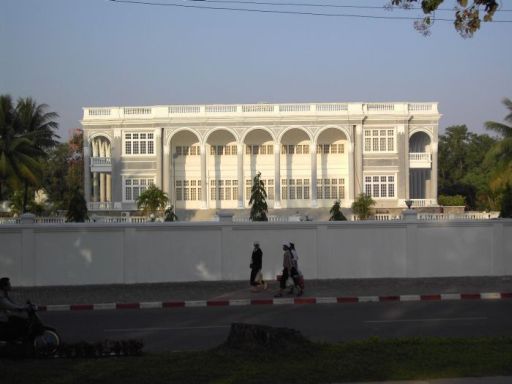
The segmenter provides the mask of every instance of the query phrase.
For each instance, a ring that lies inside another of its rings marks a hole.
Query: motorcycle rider
[[[9,296],[9,292],[12,288],[8,277],[0,278],[0,340],[14,339],[25,333],[29,326],[28,311],[32,305],[20,305],[15,303]]]

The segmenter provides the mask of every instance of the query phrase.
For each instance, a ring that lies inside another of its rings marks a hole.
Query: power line
[[[253,5],[280,6],[316,7],[317,8],[341,8],[362,9],[391,10],[395,9],[400,10],[422,10],[422,7],[412,6],[408,6],[407,8],[379,6],[363,5],[351,5],[329,4],[294,3],[277,3],[271,2],[257,1],[225,0],[182,0],[189,2],[218,3],[237,4],[244,5],[248,4]],[[437,8],[436,11],[447,11],[452,12],[455,10],[451,8]],[[512,12],[512,9],[499,9],[495,12]]]
[[[223,7],[201,6],[190,5],[171,3],[163,3],[146,1],[130,0],[107,0],[116,3],[121,3],[148,6],[177,7],[182,8],[201,9],[227,11],[250,12],[256,13],[277,14],[302,15],[307,16],[337,17],[356,18],[378,19],[399,20],[423,20],[423,17],[391,16],[381,16],[371,15],[351,14],[329,13],[306,12],[302,11],[270,10],[262,9],[241,8]],[[439,18],[435,18],[435,21],[455,22],[453,19]],[[496,23],[512,23],[512,20],[492,20]],[[194,0],[196,1],[207,2],[204,0]]]

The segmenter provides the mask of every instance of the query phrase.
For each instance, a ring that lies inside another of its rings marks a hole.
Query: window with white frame
[[[322,178],[317,180],[317,199],[328,199],[341,200],[345,198],[345,178]]]
[[[154,178],[129,177],[124,177],[124,201],[129,202],[135,202],[142,192],[143,192],[152,184],[154,184]]]
[[[211,179],[210,182],[210,200],[217,200],[221,201],[226,200],[238,200],[238,180],[229,180],[221,179],[223,180]]]
[[[175,151],[175,152],[177,156],[199,156],[200,154],[200,149],[199,145],[192,145],[190,146],[176,146]]]
[[[299,155],[309,154],[309,144],[288,145],[284,144],[281,147],[281,154],[294,155],[296,154]]]
[[[176,180],[176,184],[175,188],[176,198],[177,201],[194,201],[201,200],[201,180],[195,180]]]
[[[365,175],[365,184],[364,186],[366,194],[374,198],[395,198],[396,188],[395,180],[395,176],[389,175]]]
[[[259,179],[264,182],[264,187],[267,194],[267,200],[273,200],[275,199],[274,190],[274,179]],[[250,200],[253,183],[253,179],[246,179],[246,197],[245,195],[246,200]]]
[[[380,128],[382,129],[364,129],[364,152],[395,152],[395,129]]]
[[[154,155],[154,133],[135,132],[130,133],[124,133],[124,155]]]
[[[343,143],[341,144],[317,144],[317,155],[328,154],[343,154],[344,152],[344,145]]]
[[[281,179],[281,200],[305,200],[310,199],[310,183],[309,179]]]
[[[237,145],[211,145],[210,148],[210,155],[215,156],[233,155],[237,155]]]
[[[273,150],[273,145],[271,144],[269,145],[246,145],[246,149],[245,154],[248,155],[271,155],[274,153]]]

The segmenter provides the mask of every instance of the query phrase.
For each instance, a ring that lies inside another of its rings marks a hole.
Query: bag
[[[258,284],[262,284],[263,282],[263,276],[261,271],[258,271],[255,277],[255,282]]]

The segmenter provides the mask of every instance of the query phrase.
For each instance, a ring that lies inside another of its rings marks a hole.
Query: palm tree
[[[264,183],[260,177],[262,172],[258,172],[253,180],[253,185],[251,191],[251,197],[249,203],[251,205],[250,218],[251,221],[268,221],[267,213],[268,211],[268,207],[266,201],[267,194],[265,188]]]
[[[504,120],[511,125],[492,121],[488,121],[484,124],[486,128],[497,133],[502,137],[489,151],[485,160],[488,164],[492,164],[495,169],[491,186],[497,189],[503,189],[507,184],[512,182],[512,100],[506,97],[503,101],[503,103],[510,112]]]
[[[38,159],[45,154],[41,149],[36,147],[26,132],[24,132],[17,116],[17,111],[13,106],[11,97],[7,95],[0,95],[0,200],[3,196],[3,187],[6,186],[12,191],[19,189],[23,183],[37,184],[41,176],[41,167]]]
[[[58,123],[54,120],[58,118],[58,114],[54,112],[47,112],[48,106],[45,104],[38,104],[31,97],[18,99],[15,111],[16,123],[20,132],[22,132],[31,142],[36,149],[40,152],[40,156],[35,156],[37,161],[41,161],[47,157],[46,151],[54,147],[57,143],[58,136],[55,131],[58,129]],[[37,184],[34,180],[22,177],[24,188],[23,211],[25,211],[28,200],[28,186]],[[43,175],[39,175],[39,181]]]
[[[356,200],[352,204],[352,209],[353,213],[357,215],[360,220],[367,220],[370,216],[371,208],[375,203],[371,196],[361,192]]]
[[[167,194],[153,184],[152,184],[145,191],[140,194],[136,201],[138,209],[142,209],[145,214],[149,213],[153,214],[159,210],[163,210],[167,205],[169,201]]]

